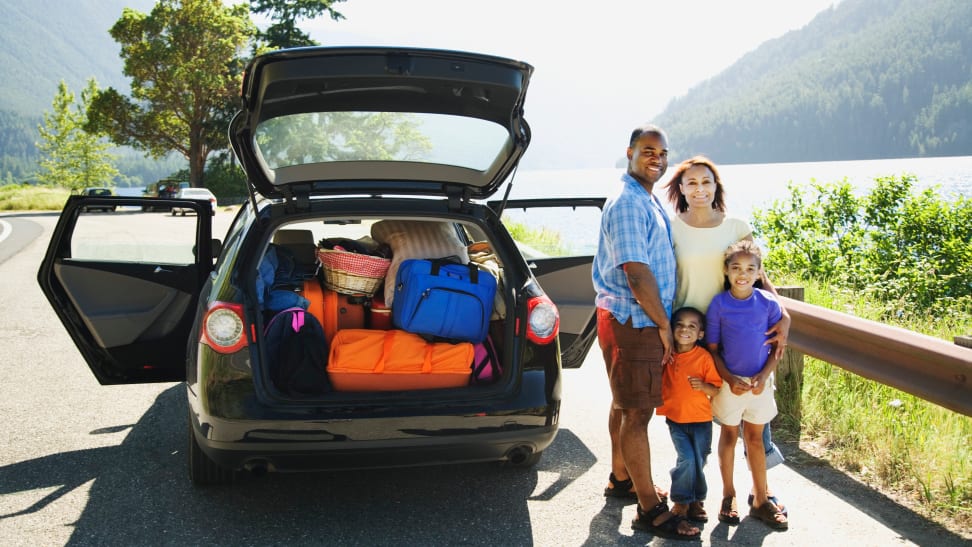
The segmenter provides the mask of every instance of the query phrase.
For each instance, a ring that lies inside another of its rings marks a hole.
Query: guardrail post
[[[802,418],[801,404],[804,364],[804,354],[788,346],[778,366],[776,376],[776,396],[779,413],[779,418],[783,418],[798,428]],[[804,287],[777,287],[777,292],[781,296],[800,301],[804,301]]]

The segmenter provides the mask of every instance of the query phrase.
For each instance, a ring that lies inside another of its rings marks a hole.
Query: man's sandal
[[[731,525],[738,525],[740,521],[735,497],[731,496],[727,496],[722,499],[720,511],[718,517],[718,521]]]
[[[637,518],[632,521],[631,528],[637,530],[646,531],[658,537],[677,540],[686,540],[690,541],[699,539],[701,535],[701,531],[697,529],[694,534],[685,534],[679,533],[679,525],[683,522],[688,522],[685,517],[672,513],[670,518],[657,525],[653,524],[654,519],[670,511],[666,502],[661,502],[647,512],[642,510],[640,503],[637,507]]]
[[[688,520],[699,523],[704,523],[708,522],[708,517],[702,501],[696,501],[690,503],[688,508],[687,515]]]
[[[630,477],[624,480],[618,480],[612,472],[609,476],[610,486],[604,488],[604,497],[612,497],[637,500],[637,493],[635,492],[633,483]],[[660,501],[667,502],[669,495],[656,485],[655,489]]]
[[[749,515],[765,523],[771,528],[775,530],[784,531],[788,529],[788,521],[786,517],[779,509],[776,505],[768,501],[757,507],[750,507]],[[777,520],[782,515],[783,520]]]

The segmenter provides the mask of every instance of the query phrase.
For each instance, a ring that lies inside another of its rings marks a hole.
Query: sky
[[[527,95],[525,113],[534,137],[521,165],[535,169],[610,167],[623,155],[631,129],[661,113],[671,99],[684,95],[689,89],[724,70],[764,42],[805,26],[820,12],[838,3],[834,0],[601,0],[590,4],[541,0],[348,0],[334,5],[346,18],[336,22],[327,17],[303,22],[298,25],[323,45],[413,46],[468,51],[503,56],[530,63],[535,69]]]

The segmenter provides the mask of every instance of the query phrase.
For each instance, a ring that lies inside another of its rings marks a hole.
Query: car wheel
[[[231,470],[218,465],[204,453],[196,440],[191,421],[187,428],[189,437],[188,458],[189,473],[191,481],[198,486],[228,484],[234,481],[236,474]]]

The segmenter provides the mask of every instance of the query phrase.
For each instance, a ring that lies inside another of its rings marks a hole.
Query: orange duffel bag
[[[418,335],[400,330],[343,329],[337,332],[331,342],[327,371],[334,391],[396,391],[458,387],[469,385],[474,349],[472,343],[429,343]]]

